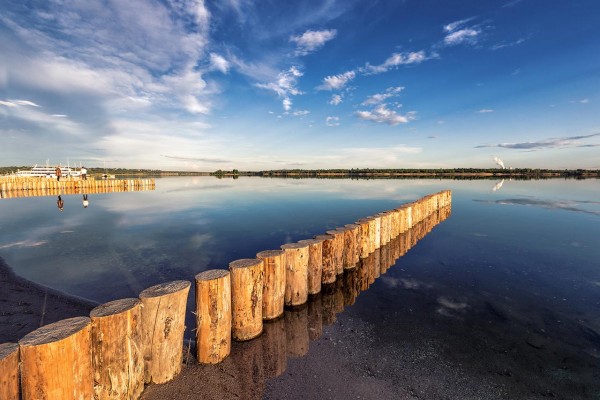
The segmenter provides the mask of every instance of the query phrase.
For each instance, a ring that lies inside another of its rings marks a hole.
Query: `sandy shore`
[[[90,310],[98,304],[86,300],[68,295],[32,282],[28,280],[15,275],[11,268],[0,257],[0,317],[0,343],[11,342],[16,342],[30,332],[44,325],[69,317],[89,315]]]
[[[474,301],[470,313],[452,307],[445,313],[439,313],[441,294],[429,293],[441,289],[413,290],[392,290],[388,282],[380,281],[376,287],[363,293],[361,301],[354,304],[355,293],[346,291],[341,283],[315,297],[304,307],[285,311],[284,317],[264,324],[263,334],[254,340],[242,343],[233,342],[230,356],[218,365],[203,365],[196,363],[193,341],[184,345],[184,364],[181,374],[167,384],[147,386],[142,396],[144,400],[183,399],[299,399],[543,399],[547,398],[576,399],[600,398],[600,388],[597,383],[597,355],[582,353],[580,347],[530,334],[518,321],[527,319],[527,315],[517,318],[514,311],[496,304],[478,307]],[[72,316],[87,315],[96,304],[45,288],[19,277],[0,259],[0,343],[16,341],[39,326]],[[188,326],[188,337],[193,334]],[[561,337],[570,337],[566,331]]]

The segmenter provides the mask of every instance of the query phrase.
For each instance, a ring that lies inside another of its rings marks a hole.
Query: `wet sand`
[[[0,258],[0,343],[11,342],[16,342],[30,332],[42,326],[67,318],[77,316],[87,316],[96,303],[62,293],[35,283],[14,274],[11,268]]]

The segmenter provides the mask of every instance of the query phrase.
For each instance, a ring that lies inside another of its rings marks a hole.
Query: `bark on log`
[[[231,289],[230,272],[226,270],[213,269],[195,275],[195,284],[196,324],[197,328],[196,333],[197,358],[200,363],[213,364],[219,363],[230,354],[231,346]]]
[[[256,258],[263,260],[264,276],[263,281],[262,308],[262,316],[263,320],[269,320],[277,318],[283,314],[284,309],[285,289],[286,285],[285,258],[285,251],[281,250],[268,250],[257,253]]]
[[[286,279],[285,306],[298,306],[306,303],[308,296],[308,274],[309,248],[308,244],[292,243],[281,245],[286,254]]]
[[[313,295],[319,293],[321,290],[323,259],[322,251],[324,239],[308,239],[299,241],[298,243],[308,245],[309,249],[308,269],[307,273],[308,285],[308,294]]]
[[[142,303],[142,340],[144,351],[145,383],[164,383],[171,380],[181,371],[183,352],[183,339],[185,328],[185,318],[188,295],[191,284],[189,281],[174,281],[153,286],[142,291],[139,296]]]
[[[95,400],[138,399],[144,388],[144,369],[141,336],[141,303],[139,299],[129,298],[109,302],[94,308],[90,313],[92,328],[91,334],[92,358],[92,363],[94,378],[94,396]]]
[[[23,400],[36,399],[93,399],[93,381],[91,353],[91,320],[87,317],[74,317],[43,326],[25,336],[19,341],[21,364],[21,387]]]
[[[333,247],[334,261],[335,265],[336,275],[342,274],[344,269],[343,266],[344,237],[344,231],[334,230],[330,230],[326,231],[326,234],[334,236]]]
[[[229,267],[231,274],[232,321],[232,332],[234,340],[243,341],[253,339],[261,334],[263,327],[262,309],[263,277],[263,261],[259,259],[240,259],[230,263]]]
[[[361,259],[365,258],[369,255],[370,251],[370,246],[369,242],[370,238],[369,230],[370,226],[368,219],[361,219],[355,223],[360,226],[359,234],[360,236],[360,242],[359,246],[360,250],[359,256]]]
[[[331,235],[320,235],[315,237],[314,239],[323,240],[322,247],[322,285],[334,283],[336,279],[335,254],[334,256],[335,237]]]
[[[19,384],[19,345],[16,343],[5,343],[0,345],[0,399],[13,400],[19,400],[20,387]]]

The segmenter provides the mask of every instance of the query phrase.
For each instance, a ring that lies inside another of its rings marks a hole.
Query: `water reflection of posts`
[[[181,371],[183,354],[182,347],[185,325],[185,319],[187,300],[191,283],[187,281],[174,281],[153,286],[142,291],[139,296],[142,303],[141,315],[142,325],[142,340],[144,352],[145,383],[164,383],[171,380]]]
[[[285,284],[286,280],[285,261],[285,250],[267,250],[257,253],[256,258],[263,260],[264,276],[263,280],[262,313],[263,320],[269,320],[277,318],[283,314],[284,310]]]
[[[76,317],[63,320],[41,327],[25,336],[19,341],[21,364],[21,382],[22,396],[23,400],[46,398],[67,399],[92,399],[94,395],[93,390],[92,358],[91,349],[91,320],[87,317]]]
[[[19,345],[16,343],[5,343],[0,345],[0,399],[14,400],[18,400],[20,391],[19,382]]]
[[[266,377],[275,377],[281,375],[285,370],[287,366],[287,340],[286,333],[285,318],[278,318],[278,319],[270,321],[264,324],[264,331],[262,336],[260,339],[262,343],[263,362]]]
[[[232,318],[231,307],[231,287],[230,272],[226,270],[215,270],[203,271],[195,277],[196,287],[195,293],[197,330],[196,331],[197,358],[199,362],[213,364],[218,363],[229,355],[231,347],[231,322]]]
[[[232,335],[235,340],[242,341],[253,339],[261,333],[263,328],[262,311],[263,271],[263,261],[259,259],[240,259],[230,263],[229,267],[231,274],[232,319]]]
[[[290,243],[280,246],[285,251],[286,275],[285,306],[297,306],[306,303],[308,296],[308,274],[309,248],[308,244],[294,243]]]
[[[144,368],[141,335],[141,301],[135,297],[108,302],[93,309],[90,314],[92,327],[91,331],[92,363],[94,382],[94,399],[138,399],[144,388]]]
[[[305,304],[301,306],[293,308],[285,311],[284,315],[286,335],[286,345],[288,357],[301,357],[307,354],[309,346],[308,313],[308,306]]]

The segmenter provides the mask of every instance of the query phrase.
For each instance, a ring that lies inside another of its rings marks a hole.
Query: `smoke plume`
[[[506,168],[502,160],[499,158],[495,156],[494,155],[494,160],[498,166],[499,165],[502,169],[506,169]]]

